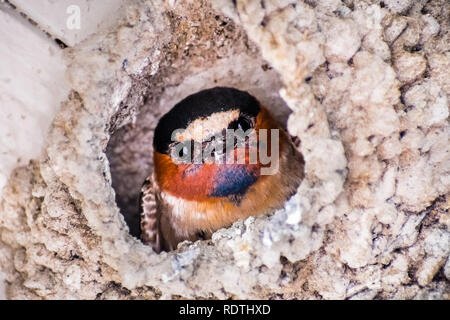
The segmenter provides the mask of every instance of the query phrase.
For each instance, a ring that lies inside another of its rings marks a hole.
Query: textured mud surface
[[[130,2],[119,28],[93,37],[68,53],[69,77],[73,91],[54,122],[44,155],[28,166],[17,169],[8,184],[0,209],[0,266],[7,276],[7,293],[10,298],[222,298],[413,299],[449,299],[450,285],[450,199],[449,106],[450,91],[449,8],[448,1],[233,1],[217,0],[210,2]],[[200,89],[223,84],[249,90],[283,120],[292,111],[286,124],[291,134],[301,137],[300,149],[306,160],[306,177],[295,196],[287,203],[285,209],[268,216],[247,219],[215,233],[211,241],[182,244],[176,252],[157,255],[130,234],[124,215],[133,229],[134,202],[142,180],[151,170],[151,133],[159,116],[185,95]]]

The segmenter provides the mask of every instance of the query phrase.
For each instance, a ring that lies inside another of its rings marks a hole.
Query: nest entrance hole
[[[286,125],[290,110],[279,95],[282,84],[279,76],[261,56],[258,49],[249,41],[244,32],[225,17],[205,13],[201,22],[204,28],[202,33],[196,35],[196,49],[179,51],[191,43],[189,34],[198,32],[198,27],[186,28],[182,17],[177,25],[180,29],[175,28],[171,43],[165,46],[164,50],[160,56],[159,67],[155,74],[151,65],[135,78],[131,91],[113,120],[121,125],[112,125],[112,130],[106,153],[109,160],[113,187],[116,194],[116,201],[132,235],[138,238],[140,234],[138,202],[142,183],[152,173],[153,163],[153,132],[160,117],[186,96],[204,89],[219,86],[228,86],[247,91],[254,96],[271,111],[281,124]],[[177,32],[183,32],[183,36],[178,36]],[[177,19],[176,14],[170,19]]]

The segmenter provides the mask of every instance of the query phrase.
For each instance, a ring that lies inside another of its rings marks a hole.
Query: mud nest
[[[448,299],[450,271],[449,192],[450,180],[448,102],[450,91],[449,24],[450,5],[445,1],[213,1],[154,2],[129,1],[116,30],[94,36],[75,48],[67,49],[68,77],[73,90],[54,121],[43,157],[14,172],[4,193],[0,213],[0,265],[6,276],[9,298],[124,298],[314,298],[394,299],[425,298]],[[136,200],[142,181],[152,171],[152,132],[159,117],[185,96],[198,90],[223,84],[249,91],[286,124],[291,134],[301,138],[301,151],[305,159],[305,178],[295,196],[288,201],[284,209],[269,215],[236,222],[232,227],[217,231],[211,240],[182,244],[175,252],[156,254],[137,239]]]

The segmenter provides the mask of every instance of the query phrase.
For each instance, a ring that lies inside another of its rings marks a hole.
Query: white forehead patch
[[[176,141],[181,142],[192,140],[197,141],[201,141],[206,140],[210,137],[228,127],[229,123],[239,118],[240,113],[238,109],[234,109],[228,111],[215,113],[207,117],[197,119],[190,123],[188,127],[184,130],[175,135]]]

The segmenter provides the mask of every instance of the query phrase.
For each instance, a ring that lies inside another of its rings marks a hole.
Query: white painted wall
[[[127,0],[110,0],[106,1],[80,0],[9,0],[16,7],[16,11],[0,0],[0,196],[10,174],[15,167],[28,163],[30,159],[38,157],[42,151],[47,131],[62,102],[68,95],[70,88],[65,79],[66,66],[62,56],[62,50],[51,38],[58,38],[70,46],[75,45],[100,29],[111,27],[117,20],[121,6]],[[80,29],[67,29],[67,19],[71,17],[66,10],[72,4],[80,7]],[[0,269],[0,300],[5,298],[3,275]],[[38,23],[37,27],[17,12],[22,12],[29,18]],[[42,30],[48,32],[51,36],[46,35]]]
[[[35,29],[26,21],[22,21],[8,12],[0,11],[0,150],[0,189],[2,189],[11,171],[18,165],[25,164],[32,158],[38,156],[41,150],[46,132],[62,100],[67,96],[69,89],[64,77],[65,69],[61,49],[52,41],[42,33]]]
[[[69,46],[73,46],[85,39],[90,35],[101,29],[110,27],[114,25],[121,12],[120,8],[127,0],[28,0],[9,0],[20,11],[24,13],[35,21],[42,28],[56,38],[60,39]],[[79,29],[76,25],[78,11],[79,13]]]

